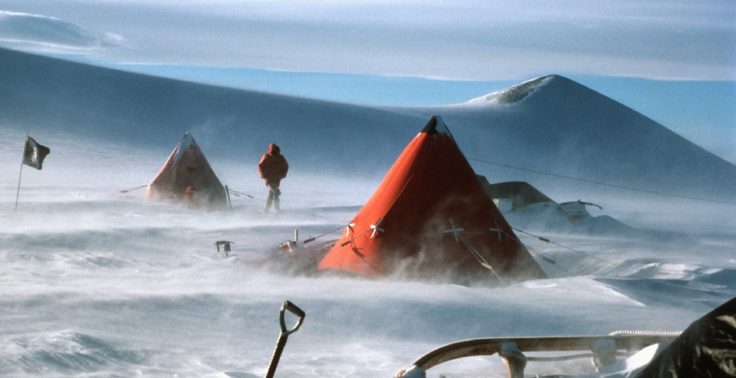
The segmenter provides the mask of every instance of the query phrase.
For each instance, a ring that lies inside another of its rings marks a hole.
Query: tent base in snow
[[[407,146],[390,169],[374,193],[352,220],[341,237],[318,264],[318,269],[343,271],[366,276],[406,275],[427,278],[449,279],[456,282],[482,280],[511,281],[547,277],[543,271],[525,248],[482,187],[474,172],[440,117],[435,116]]]
[[[146,192],[146,199],[154,201],[161,201],[173,203],[180,203],[193,208],[209,209],[224,208],[227,204],[227,197],[225,189],[215,174],[201,150],[190,133],[186,133],[172,151],[155,177],[148,185]]]

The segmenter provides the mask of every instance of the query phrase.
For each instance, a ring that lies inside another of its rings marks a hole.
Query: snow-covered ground
[[[109,188],[91,187],[85,188],[42,186],[23,189],[18,213],[12,212],[13,187],[2,188],[0,271],[3,325],[0,329],[1,374],[45,376],[201,376],[229,371],[263,376],[278,333],[277,311],[284,298],[293,301],[308,313],[302,329],[290,338],[279,371],[284,376],[388,376],[434,347],[460,339],[489,336],[504,336],[601,334],[620,329],[678,330],[731,296],[736,288],[736,237],[731,228],[718,230],[715,225],[710,235],[700,233],[644,236],[557,234],[538,229],[527,230],[545,235],[566,248],[523,237],[537,253],[542,252],[556,261],[556,266],[539,259],[553,278],[516,284],[504,288],[466,287],[451,284],[300,276],[283,273],[262,263],[278,242],[289,238],[296,227],[306,236],[334,229],[349,220],[357,208],[344,205],[364,200],[347,186],[330,193],[296,175],[285,182],[284,214],[266,215],[259,213],[260,201],[236,199],[234,211],[204,213],[178,207],[144,203],[140,195],[122,195]],[[467,375],[483,374],[500,361],[479,359],[449,366],[450,372]],[[235,258],[218,258],[213,241],[233,239]],[[329,198],[335,198],[335,208],[322,207]]]
[[[551,216],[540,210],[508,218],[514,227],[552,239],[555,245],[519,235],[529,246],[552,278],[500,287],[468,287],[438,282],[302,276],[284,272],[267,262],[278,244],[299,229],[303,238],[344,226],[379,183],[380,175],[419,128],[427,113],[441,112],[475,168],[492,180],[535,177],[531,172],[491,171],[480,159],[572,175],[610,168],[613,183],[638,187],[649,181],[660,192],[683,193],[671,183],[681,180],[689,197],[700,186],[708,199],[734,175],[735,167],[671,135],[617,107],[601,107],[611,100],[596,98],[560,77],[549,78],[556,86],[539,87],[525,99],[514,96],[504,103],[476,103],[432,109],[371,109],[206,87],[191,91],[165,81],[134,79],[113,71],[95,72],[94,80],[130,85],[109,89],[107,100],[81,90],[38,99],[33,96],[45,90],[41,79],[35,88],[0,84],[5,100],[0,100],[0,301],[0,376],[226,376],[263,376],[278,335],[278,309],[286,298],[307,311],[304,326],[289,339],[278,372],[280,376],[386,377],[435,347],[460,339],[507,335],[525,336],[602,334],[621,329],[679,330],[736,293],[736,222],[733,205],[603,187],[547,177],[534,185],[560,202],[581,198],[603,204],[606,213],[636,230],[607,233],[560,228],[538,219]],[[233,211],[204,212],[144,202],[142,191],[119,192],[151,180],[193,115],[212,122],[191,130],[224,184],[257,198],[236,197]],[[292,172],[283,184],[283,214],[261,214],[265,191],[255,172],[255,160],[272,134],[285,141],[285,157],[293,159]],[[26,131],[52,149],[41,172],[25,166],[18,210],[14,211],[18,170]],[[448,376],[479,376],[502,364],[497,359],[475,358],[430,371]],[[549,89],[563,90],[584,105],[580,113],[564,118],[574,107],[560,109]],[[235,241],[233,257],[219,258],[213,242],[224,239]],[[653,162],[642,148],[666,133],[668,140],[653,153],[666,155]],[[593,114],[607,108],[611,124],[593,124]],[[328,169],[307,169],[309,162],[332,161]],[[706,185],[716,176],[726,177],[721,184]],[[121,109],[153,112],[142,114],[120,113]],[[681,165],[666,169],[675,156]],[[244,109],[240,114],[232,110],[239,103]],[[257,121],[255,126],[242,123],[249,118]]]

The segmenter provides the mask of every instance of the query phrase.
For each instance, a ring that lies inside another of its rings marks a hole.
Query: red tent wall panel
[[[400,272],[425,276],[460,275],[467,278],[486,277],[492,274],[479,263],[484,260],[492,266],[496,274],[506,278],[520,279],[545,277],[544,273],[516,237],[508,224],[482,188],[472,168],[439,118],[435,117],[407,146],[388,172],[375,192],[353,219],[351,225],[319,264],[319,269],[337,269],[368,276],[379,276]],[[471,249],[477,252],[482,258],[474,256]]]

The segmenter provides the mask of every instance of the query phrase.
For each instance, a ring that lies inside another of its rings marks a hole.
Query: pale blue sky
[[[16,12],[14,17],[0,17],[0,42],[24,40],[26,49],[36,40],[38,49],[76,49],[85,54],[114,62],[172,64],[196,66],[241,67],[308,72],[328,72],[482,80],[518,80],[539,72],[570,72],[595,75],[687,80],[736,80],[736,2],[729,0],[615,0],[608,1],[558,0],[534,1],[467,0],[461,1],[431,0],[368,1],[364,0],[161,0],[157,1],[129,0],[2,0],[0,9]],[[47,18],[21,18],[18,13],[36,14]],[[11,18],[16,20],[16,27],[8,28]],[[72,36],[64,42],[59,35]],[[17,27],[25,21],[27,28]]]

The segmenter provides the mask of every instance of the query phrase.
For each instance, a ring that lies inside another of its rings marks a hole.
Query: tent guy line
[[[552,244],[557,246],[586,256],[597,260],[603,263],[611,263],[611,262],[581,250],[575,249],[564,245],[554,241],[548,238],[533,234],[515,227],[512,227],[513,230],[526,235],[547,243]],[[556,262],[550,261],[545,258],[545,260],[550,262],[556,265]],[[527,245],[526,243],[523,244]]]
[[[512,227],[513,230],[521,233],[544,242],[549,243],[574,252],[584,255],[604,263],[609,263],[611,262],[586,252],[569,247],[554,241],[546,237],[537,235],[515,227]],[[459,235],[459,240],[482,265],[490,270],[499,281],[504,282],[495,272],[485,259],[473,248],[467,244],[467,240],[461,235]],[[527,243],[523,243],[531,252],[539,256],[544,260],[558,267],[567,273],[572,274],[569,270],[560,265],[557,261],[544,252],[532,246]],[[310,237],[304,240],[302,244],[308,244],[318,239],[336,232],[342,229],[350,226],[350,224],[345,224],[315,236]],[[367,230],[361,237],[371,232],[371,230]],[[344,243],[347,244],[353,243],[353,239]]]
[[[340,226],[336,228],[318,235],[314,236],[308,238],[303,241],[303,244],[307,244],[312,242],[320,238],[328,235],[338,231],[344,228],[349,226],[349,224],[345,224]]]
[[[527,243],[522,244],[533,254],[538,256],[545,261],[566,273],[569,276],[576,276],[594,274],[598,269],[595,262],[590,264],[582,265],[576,269],[579,273],[574,273],[569,269],[566,268],[553,258],[546,253],[535,247],[533,247]],[[608,261],[585,254],[588,256],[592,257],[596,260],[608,263],[613,263]],[[621,277],[625,278],[625,276],[619,276],[614,277]]]
[[[120,190],[119,192],[122,193],[126,193],[140,189],[144,188],[148,186],[148,184],[144,184],[144,185],[137,186],[132,188]]]
[[[249,194],[239,191],[235,190],[231,188],[228,188],[227,190],[235,195],[239,197],[243,196],[252,199],[256,199],[255,197]]]
[[[256,199],[255,197],[249,194],[239,191],[235,190],[231,188],[227,188],[228,192],[233,194],[238,197],[246,197],[252,199]],[[126,189],[120,190],[119,189],[119,193],[127,193],[138,190],[144,188],[145,188],[150,184],[145,184]]]
[[[462,243],[462,244],[471,254],[478,262],[481,266],[488,270],[493,276],[496,279],[502,284],[506,284],[506,282],[498,275],[493,267],[482,255],[482,254],[472,247],[465,237],[461,233],[455,236],[457,241]]]
[[[468,157],[468,160],[506,168],[519,170],[532,173],[581,182],[597,185],[610,187],[632,191],[670,197],[708,202],[736,206],[736,202],[697,197],[678,194],[670,193],[615,184],[570,176],[553,173],[539,171],[527,168],[519,167],[507,164],[499,163],[486,160]]]

